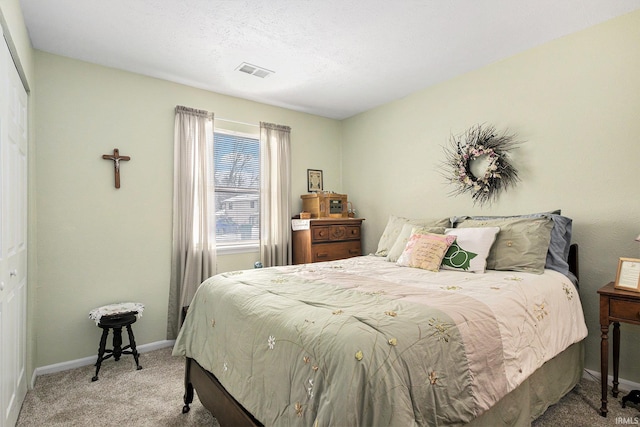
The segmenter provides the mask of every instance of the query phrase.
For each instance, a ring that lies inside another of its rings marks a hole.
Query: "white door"
[[[0,43],[0,211],[0,402],[0,427],[14,427],[27,390],[26,363],[27,225],[27,95],[14,65],[4,38]]]

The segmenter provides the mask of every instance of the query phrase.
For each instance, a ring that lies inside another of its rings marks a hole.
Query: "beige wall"
[[[588,326],[587,368],[599,371],[599,333],[597,289],[615,278],[618,256],[640,257],[640,244],[632,240],[640,233],[640,199],[637,192],[640,179],[640,42],[640,11],[547,44],[346,120],[343,124],[343,185],[365,222],[365,250],[374,251],[389,214],[417,217],[438,217],[468,214],[518,214],[561,208],[564,214],[574,219],[574,241],[580,244],[581,294]],[[494,124],[498,129],[510,129],[526,142],[512,157],[522,179],[516,188],[500,196],[498,202],[489,207],[474,207],[469,196],[452,197],[438,168],[444,158],[442,146],[448,143],[450,134],[457,134],[478,123]],[[637,361],[640,357],[640,334],[637,327],[622,325],[621,377],[640,383]]]
[[[291,126],[293,199],[294,212],[300,209],[299,195],[306,192],[306,168],[324,169],[325,185],[339,190],[341,181],[340,160],[341,124],[337,121],[269,106],[73,60],[37,51],[35,56],[38,93],[36,106],[37,134],[38,274],[36,325],[37,335],[36,367],[95,355],[101,331],[87,318],[91,308],[117,301],[140,301],[146,305],[144,316],[134,327],[138,345],[165,339],[168,290],[170,266],[174,106],[181,105],[212,111],[219,117],[249,123],[264,121]],[[219,271],[252,267],[258,253],[219,257]],[[102,154],[110,153],[116,147],[132,160],[121,165],[121,189],[114,189],[113,163],[101,159]]]

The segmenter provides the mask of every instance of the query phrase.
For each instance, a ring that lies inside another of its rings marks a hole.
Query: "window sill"
[[[219,255],[228,255],[242,253],[259,252],[259,244],[255,243],[250,244],[223,245],[220,244],[216,245],[216,253]]]

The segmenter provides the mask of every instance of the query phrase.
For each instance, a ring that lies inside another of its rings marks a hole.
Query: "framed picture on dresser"
[[[321,170],[307,169],[308,181],[308,192],[314,192],[323,191],[323,171]]]

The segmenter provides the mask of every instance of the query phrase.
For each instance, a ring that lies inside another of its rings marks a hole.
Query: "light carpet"
[[[137,371],[132,355],[123,355],[117,363],[112,357],[103,362],[99,374],[99,380],[95,382],[90,381],[95,372],[95,366],[87,366],[66,371],[37,377],[34,389],[28,391],[17,423],[19,427],[80,426],[84,427],[97,426],[219,426],[209,411],[204,408],[196,396],[188,414],[182,414],[184,387],[184,358],[171,356],[171,347],[140,354],[141,370]]]
[[[17,423],[18,427],[81,426],[129,425],[135,426],[218,426],[217,422],[201,404],[196,396],[188,414],[182,414],[184,387],[183,383],[184,359],[171,356],[171,347],[141,354],[140,363],[144,369],[136,371],[132,356],[124,355],[118,363],[111,359],[103,362],[98,381],[90,382],[95,370],[94,366],[88,366],[53,374],[38,376],[34,389],[28,392]],[[557,404],[549,408],[540,418],[533,422],[532,427],[577,427],[629,425],[640,425],[640,412],[634,403],[621,408],[621,398],[627,393],[622,391],[618,398],[609,397],[609,414],[607,418],[599,416],[600,400],[600,382],[582,379],[580,383]]]

